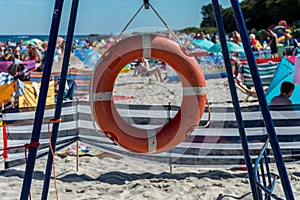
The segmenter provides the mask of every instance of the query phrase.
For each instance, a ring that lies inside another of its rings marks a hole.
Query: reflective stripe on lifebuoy
[[[97,124],[108,138],[123,147],[134,152],[147,153],[155,153],[170,150],[183,141],[190,135],[198,124],[203,114],[206,102],[206,83],[198,62],[194,56],[176,42],[163,36],[147,34],[148,35],[135,35],[122,40],[114,45],[106,52],[98,63],[94,70],[91,85],[91,106],[94,119]],[[177,73],[180,78],[183,89],[183,97],[181,106],[175,117],[168,123],[162,127],[150,130],[141,129],[133,126],[124,121],[117,111],[112,98],[114,84],[117,77],[122,68],[132,61],[142,57],[147,58],[155,58],[163,61],[169,64]]]

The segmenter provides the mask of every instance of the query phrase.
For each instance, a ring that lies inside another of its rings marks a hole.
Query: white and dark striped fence
[[[65,147],[78,140],[107,152],[122,156],[126,156],[172,165],[227,168],[245,166],[243,152],[233,108],[211,108],[211,117],[209,125],[204,129],[203,124],[207,124],[208,114],[206,110],[202,120],[196,130],[183,142],[171,150],[167,152],[156,154],[141,154],[128,151],[116,145],[105,136],[93,123],[89,102],[81,101],[63,103],[62,114],[62,122],[60,122],[57,143],[57,150]],[[275,107],[271,108],[271,112],[283,155],[285,162],[290,163],[299,162],[300,154],[300,104],[288,107]],[[131,124],[145,129],[153,127],[162,126],[169,121],[169,117],[172,117],[177,113],[178,107],[147,105],[129,105],[117,104],[117,109],[124,120]],[[20,109],[3,111],[3,123],[5,123],[7,128],[7,141],[8,147],[12,147],[26,144],[30,142],[31,135],[35,113],[33,108],[24,108]],[[242,112],[251,155],[254,160],[268,137],[260,111],[259,106],[243,107]],[[47,154],[49,146],[49,139],[48,132],[52,130],[52,123],[49,129],[47,120],[52,118],[55,108],[54,106],[48,106],[45,112],[45,122],[42,127],[40,144],[37,156],[39,158]],[[7,151],[8,158],[5,161],[5,167],[8,168],[25,163],[24,148],[16,148]],[[271,162],[275,161],[269,146],[269,158]]]

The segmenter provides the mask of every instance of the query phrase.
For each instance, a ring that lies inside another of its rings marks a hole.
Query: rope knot
[[[29,144],[25,144],[24,147],[24,148],[29,149],[31,147],[33,147],[38,148],[40,144],[39,142],[30,142]]]
[[[59,123],[63,120],[60,118],[58,119],[49,119],[49,123]]]

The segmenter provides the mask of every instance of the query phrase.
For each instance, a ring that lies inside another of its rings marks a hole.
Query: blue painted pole
[[[41,128],[43,121],[45,107],[49,83],[54,55],[55,50],[56,46],[56,42],[61,16],[62,9],[64,0],[56,0],[54,8],[51,27],[49,40],[47,52],[45,61],[45,65],[43,73],[40,91],[38,102],[36,110],[32,134],[31,139],[31,143],[39,143]],[[26,165],[26,169],[20,199],[23,200],[27,200],[30,193],[30,190],[35,163],[37,152],[38,147],[30,146],[29,148],[28,161]]]
[[[245,128],[241,112],[240,111],[240,106],[238,97],[235,84],[232,68],[229,51],[227,46],[226,35],[223,22],[222,15],[220,10],[219,1],[217,0],[212,0],[216,22],[219,34],[222,50],[226,69],[228,76],[228,80],[230,88],[230,91],[233,103],[236,118],[243,149],[245,161],[246,164],[252,192],[253,199],[257,200],[261,199],[259,197],[258,189],[255,183],[255,178],[253,170],[252,162],[249,149],[247,137],[245,132]]]
[[[59,89],[57,99],[55,113],[53,122],[59,119],[60,120],[63,101],[63,97],[65,88],[65,84],[67,79],[69,60],[70,62],[70,57],[72,49],[72,45],[74,32],[76,20],[78,8],[79,0],[73,0],[72,5],[69,24],[68,29],[66,44],[62,66],[62,70],[61,72]],[[51,177],[53,161],[53,156],[50,148],[49,147],[48,156],[48,157],[44,181],[42,196],[41,200],[46,200],[48,195],[50,179]],[[59,123],[54,123],[52,129],[51,141],[51,145],[53,149],[54,153],[56,149],[57,135],[58,135]]]
[[[251,47],[246,27],[240,6],[239,1],[237,0],[231,0],[232,7],[235,15],[236,20],[239,30],[245,51],[248,62],[253,80],[255,88],[258,98],[265,125],[269,136],[270,142],[274,155],[277,167],[285,194],[287,200],[294,200],[294,197],[284,162],[280,148],[278,138],[276,134],[274,126],[265,96],[261,81],[256,63]]]

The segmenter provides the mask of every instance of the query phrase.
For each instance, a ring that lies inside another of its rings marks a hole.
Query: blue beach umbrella
[[[206,50],[210,49],[214,44],[212,41],[208,40],[203,40],[199,39],[197,40],[193,40],[191,43],[196,46],[202,48]]]
[[[244,49],[240,46],[235,43],[227,41],[227,45],[229,52],[244,52]],[[221,43],[219,42],[215,44],[210,48],[209,47],[208,51],[214,53],[218,53],[222,52]]]
[[[277,35],[279,37],[283,36],[286,31],[286,28],[283,26],[277,26],[273,28],[273,30]]]

